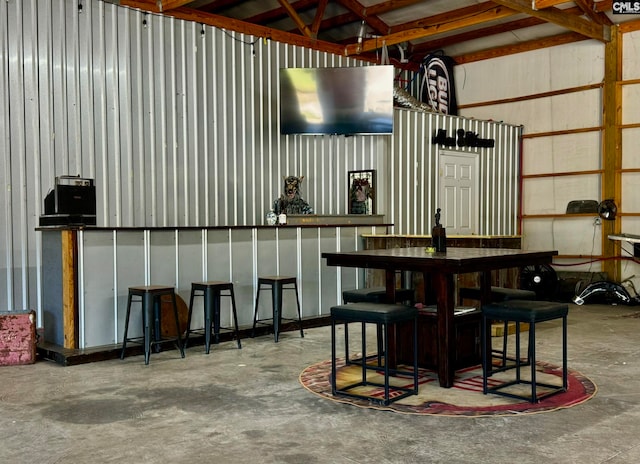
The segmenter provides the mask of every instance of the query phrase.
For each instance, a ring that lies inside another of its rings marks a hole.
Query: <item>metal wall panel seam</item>
[[[342,267],[337,265],[336,270],[336,301],[342,302]],[[335,230],[336,234],[335,235],[335,252],[337,253],[341,252],[341,228],[336,226]]]
[[[304,304],[304,294],[303,290],[304,284],[303,276],[302,257],[302,230],[300,227],[296,227],[296,276],[300,302],[301,310],[301,317],[304,312],[305,305]]]
[[[114,330],[113,335],[113,340],[117,342],[119,334],[118,333],[118,287],[118,256],[117,252],[118,246],[118,232],[115,230],[112,231],[113,255],[113,274],[112,276],[113,280],[112,284],[113,294],[113,326]]]
[[[150,262],[151,252],[150,248],[151,246],[150,239],[151,233],[150,229],[145,229],[143,233],[144,267],[144,285],[150,285],[151,264]]]
[[[238,118],[241,127],[237,128],[236,133],[240,134],[244,133],[244,137],[239,137],[242,171],[238,173],[238,162],[234,163],[234,179],[241,179],[242,189],[236,189],[236,205],[240,200],[239,196],[242,191],[242,208],[236,206],[236,210],[243,213],[239,223],[245,225],[249,224],[248,217],[254,218],[255,216],[248,216],[249,206],[253,210],[255,202],[249,201],[249,198],[255,198],[255,184],[250,185],[247,181],[247,169],[253,169],[255,165],[247,163],[247,139],[253,132],[249,128],[253,129],[253,126],[249,123],[251,115],[247,114],[246,110],[247,106],[246,95],[246,90],[251,90],[251,95],[255,95],[252,88],[253,80],[247,80],[247,73],[245,60],[240,57],[240,78],[239,82],[244,84],[245,89],[239,92],[239,96],[240,102],[238,106],[241,117]],[[240,43],[244,48],[245,44],[245,35],[241,33],[240,39]],[[250,223],[256,224],[255,220]]]
[[[149,200],[150,204],[148,207],[146,200],[143,204],[145,208],[144,220],[143,225],[158,226],[158,200],[157,196],[158,174],[160,170],[154,167],[158,165],[157,160],[156,104],[155,100],[156,88],[154,58],[155,52],[153,36],[153,24],[149,25],[148,20],[148,15],[145,14],[142,21],[143,25],[142,38],[146,43],[146,69],[141,69],[142,74],[147,76],[147,81],[145,89],[148,92],[146,101],[148,102],[148,118],[147,122],[148,126],[148,145],[143,154],[142,159],[149,158],[148,167],[149,165],[150,182],[143,181],[146,176],[142,175],[141,190],[141,200],[144,200],[146,196],[146,187],[149,186],[150,196]],[[141,172],[147,172],[145,163],[144,168]]]
[[[122,142],[120,122],[120,71],[118,39],[118,14],[120,10],[115,10],[110,17],[109,40],[105,42],[105,54],[107,59],[105,71],[105,88],[110,99],[107,112],[107,130],[112,144],[107,143],[108,158],[113,164],[113,169],[107,170],[110,174],[111,193],[113,197],[113,206],[115,218],[115,224],[119,225],[122,217],[122,148]]]
[[[72,50],[72,72],[67,74],[67,85],[69,80],[72,80],[72,105],[70,105],[69,117],[71,121],[71,125],[76,151],[75,163],[76,169],[72,172],[82,175],[86,175],[83,170],[83,161],[82,140],[84,135],[81,127],[83,108],[80,89],[80,68],[79,22],[80,10],[77,8],[73,8],[71,18],[71,27],[66,34],[71,36]],[[68,78],[71,74],[71,79]]]
[[[135,172],[136,166],[139,173],[145,173],[145,155],[144,132],[145,134],[143,92],[144,60],[142,50],[142,33],[141,28],[140,13],[135,11],[131,13],[136,21],[132,23],[135,33],[132,53],[136,58],[137,66],[134,67],[134,61],[132,58],[131,67],[131,73],[135,80],[136,86],[132,83],[132,92],[136,97],[136,104],[137,110],[134,115],[135,123],[132,123],[132,129],[135,125],[135,131],[137,134],[136,154],[137,152],[137,166],[133,161],[133,152],[132,154],[132,172],[129,173],[129,196],[127,204],[129,212],[129,224],[135,226],[146,225],[146,218],[144,205],[146,204],[146,196],[145,192],[146,180],[146,176],[141,175],[135,176],[131,174]],[[135,211],[140,211],[142,218],[142,224]],[[137,193],[138,204],[135,203]],[[133,151],[133,142],[131,145]]]
[[[318,278],[317,287],[319,290],[317,293],[318,315],[321,316],[322,312],[323,305],[322,296],[323,292],[320,290],[323,288],[322,275],[323,264],[323,260],[321,256],[322,248],[322,241],[321,228],[316,228],[316,236],[318,256],[319,256],[317,272]]]
[[[213,208],[213,225],[220,225],[219,206],[219,189],[216,188],[219,181],[218,161],[220,152],[219,145],[219,135],[220,119],[217,112],[220,107],[218,100],[218,91],[212,90],[212,114],[211,118],[213,123],[210,129],[212,136],[211,157],[214,161],[211,163],[213,167],[213,176],[206,179],[213,179],[213,203],[209,202],[209,208]],[[211,60],[212,72],[213,76],[224,75],[219,69],[219,60]],[[212,36],[211,52],[214,53],[216,49],[217,37],[221,37],[222,31],[216,31]],[[210,186],[211,182],[206,182]],[[224,80],[222,84],[224,85]]]
[[[124,47],[119,46],[120,33],[119,23],[116,19],[112,24],[113,45],[114,49],[112,71],[115,84],[113,88],[117,95],[112,100],[113,110],[113,122],[114,140],[113,147],[114,171],[118,174],[113,176],[115,203],[115,224],[119,226],[122,224],[123,208],[123,187],[128,179],[122,180],[122,167],[125,163],[130,173],[132,164],[131,145],[131,107],[129,87],[130,78],[124,76],[130,76],[130,46]],[[124,43],[131,44],[128,20],[130,15],[125,12],[124,16]]]
[[[180,251],[179,229],[174,229],[174,263],[175,275],[174,273],[175,279],[174,285],[177,294],[180,281],[180,267],[179,263]]]
[[[182,90],[180,94],[182,103],[182,161],[181,163],[183,176],[182,180],[183,206],[182,220],[180,223],[186,226],[197,224],[197,219],[191,222],[191,185],[189,173],[191,164],[189,154],[189,143],[191,139],[188,128],[190,126],[188,117],[189,113],[187,104],[189,96],[197,87],[188,84],[186,69],[195,69],[195,64],[192,59],[195,45],[194,40],[194,29],[196,23],[180,21],[183,47],[183,53],[181,63],[181,76]],[[197,153],[194,149],[193,154],[194,158],[197,158]]]
[[[202,266],[201,270],[202,280],[207,282],[208,278],[208,229],[202,229],[201,234],[201,266]]]
[[[81,228],[77,233],[78,262],[77,263],[77,280],[78,286],[77,290],[78,306],[78,337],[79,335],[78,346],[80,349],[84,349],[86,345],[85,308],[85,278],[84,271],[85,267],[84,256],[84,232]]]
[[[259,288],[257,283],[258,281],[258,228],[251,228],[252,254],[252,282],[253,290],[252,295],[257,295],[258,289]],[[254,305],[252,305],[252,319],[255,317],[256,309]]]
[[[232,229],[228,229],[227,232],[228,239],[229,261],[229,275],[228,273],[229,278],[229,282],[233,282],[233,257],[232,246],[233,242],[232,237]]]
[[[166,107],[167,103],[167,93],[165,72],[154,73],[152,74],[157,77],[158,83],[155,90],[160,97],[159,113],[158,118],[160,130],[159,131],[159,140],[160,146],[159,150],[160,158],[160,178],[159,183],[161,187],[161,199],[162,203],[160,206],[161,210],[160,225],[167,227],[168,206],[167,159],[167,111]],[[153,17],[152,25],[158,27],[158,35],[154,33],[156,28],[153,26],[151,33],[154,42],[160,43],[164,43],[165,32],[164,23],[160,18]],[[158,53],[157,68],[160,70],[167,70],[164,53]],[[155,72],[156,64],[156,60],[153,60],[153,69]],[[153,211],[152,213],[157,216],[159,211]],[[153,171],[153,166],[159,166],[155,162],[151,168]]]
[[[221,117],[221,128],[220,132],[221,138],[220,142],[222,157],[222,175],[216,177],[218,184],[218,190],[222,190],[222,203],[223,217],[219,219],[221,224],[229,224],[229,193],[227,188],[220,188],[220,177],[223,185],[229,185],[228,180],[228,158],[226,154],[231,153],[229,146],[228,134],[229,126],[229,122],[227,117]],[[226,66],[227,62],[228,37],[226,31],[222,31],[221,42],[222,43],[221,52],[222,56],[220,62],[223,67],[222,75],[228,75],[234,71],[232,69],[228,71]],[[222,86],[221,102],[218,104],[218,108],[230,108],[230,104],[228,100],[228,84],[227,79],[222,79]],[[233,115],[233,110],[230,114]]]
[[[167,225],[180,225],[179,218],[179,185],[178,134],[178,122],[179,118],[178,109],[177,81],[178,77],[177,62],[177,55],[181,48],[176,45],[176,29],[185,22],[176,20],[172,16],[169,20],[170,25],[169,30],[170,44],[169,48],[171,52],[169,59],[170,76],[168,85],[169,89],[168,94],[165,94],[165,98],[168,98],[168,112],[170,115],[170,124],[168,144],[171,163],[171,171],[167,173],[168,184],[172,184],[171,189],[173,196],[166,206],[169,211],[167,218],[172,217],[172,222]]]
[[[107,107],[106,71],[107,67],[106,58],[106,29],[105,21],[102,20],[98,22],[98,39],[99,59],[98,70],[94,70],[94,76],[97,76],[99,83],[98,91],[96,92],[98,101],[96,105],[99,116],[99,123],[96,124],[95,130],[100,136],[100,146],[98,150],[103,173],[110,173],[107,152],[108,151],[107,130]],[[102,217],[105,219],[105,225],[112,225],[111,221],[109,197],[109,182],[103,182],[98,188],[102,191],[103,203]],[[103,18],[106,16],[104,2],[99,2],[99,17]],[[113,11],[113,4],[106,7]]]

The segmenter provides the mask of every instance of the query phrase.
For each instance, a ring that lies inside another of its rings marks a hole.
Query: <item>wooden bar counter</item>
[[[175,286],[183,312],[189,299],[191,281],[220,280],[233,282],[240,327],[251,327],[258,275],[288,275],[297,277],[304,323],[312,327],[327,318],[330,307],[341,302],[342,288],[365,287],[365,270],[342,271],[322,265],[321,252],[340,250],[356,251],[364,248],[362,236],[388,232],[383,216],[353,216],[316,217],[310,215],[303,218],[290,217],[292,224],[280,226],[180,227],[140,227],[51,226],[36,228],[42,235],[42,279],[41,288],[44,340],[39,346],[40,355],[66,365],[117,357],[122,338],[129,286],[158,284]],[[295,313],[294,302],[286,300],[283,308],[284,314]],[[223,325],[230,323],[231,311],[225,306],[221,317]],[[195,309],[193,326],[203,325],[202,312]],[[140,330],[141,322],[132,320],[130,335]],[[265,310],[270,311],[270,302],[265,299]]]

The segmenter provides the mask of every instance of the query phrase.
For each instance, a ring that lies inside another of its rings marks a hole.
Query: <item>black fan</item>
[[[522,289],[530,290],[535,292],[538,299],[545,300],[549,300],[555,295],[558,285],[558,278],[556,272],[550,265],[545,264],[543,265],[532,265],[521,268],[520,273],[520,285]]]

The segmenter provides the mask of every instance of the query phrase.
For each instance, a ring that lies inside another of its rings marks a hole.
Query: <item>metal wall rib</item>
[[[496,174],[513,162],[517,129],[495,123],[483,123],[397,109],[394,136],[280,136],[278,124],[278,69],[286,66],[358,66],[357,60],[291,46],[189,22],[144,13],[97,0],[8,0],[0,2],[0,130],[2,157],[0,200],[0,252],[1,306],[10,309],[36,308],[41,316],[42,238],[35,231],[43,208],[42,201],[57,175],[74,174],[97,179],[98,225],[119,227],[251,225],[263,223],[263,216],[281,190],[282,175],[304,175],[303,194],[318,214],[344,214],[347,207],[346,179],[348,170],[377,169],[377,209],[396,225],[394,233],[428,234],[435,201],[434,163],[438,152],[429,140],[436,128],[476,127],[481,136],[494,132],[510,144],[506,149],[488,151],[483,173],[493,176],[482,196],[488,226],[481,233],[509,234],[515,232],[515,210],[497,221],[500,204],[517,205],[516,196]],[[504,185],[503,190],[492,190],[495,183]],[[494,198],[507,192],[509,199]]]

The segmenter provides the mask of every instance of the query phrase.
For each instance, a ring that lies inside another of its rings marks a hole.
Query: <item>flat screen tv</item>
[[[280,68],[280,126],[282,134],[338,134],[342,135],[365,134],[391,134],[393,129],[393,65],[377,66],[318,68]]]

